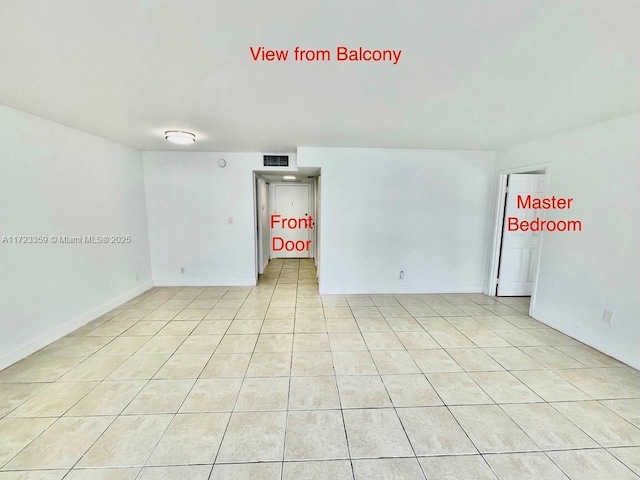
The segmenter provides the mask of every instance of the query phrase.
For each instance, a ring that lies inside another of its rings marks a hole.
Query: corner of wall
[[[96,319],[126,302],[144,293],[153,287],[150,281],[104,303],[90,310],[80,314],[64,323],[58,325],[35,338],[31,339],[5,354],[0,357],[0,370],[5,368],[49,345],[81,327],[86,325]]]

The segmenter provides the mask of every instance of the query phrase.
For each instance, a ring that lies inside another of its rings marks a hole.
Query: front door
[[[271,229],[271,258],[310,258],[308,241],[313,238],[311,229],[305,228],[290,228],[278,220]],[[274,184],[274,205],[272,213],[280,215],[279,219],[302,219],[311,216],[310,207],[310,186],[306,184]],[[294,245],[289,252],[284,246]],[[294,248],[304,245],[304,249]]]

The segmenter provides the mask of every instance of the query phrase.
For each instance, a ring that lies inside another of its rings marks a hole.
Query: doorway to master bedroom
[[[542,231],[524,231],[508,229],[506,218],[516,215],[518,196],[545,197],[548,188],[549,164],[540,165],[526,166],[498,172],[497,192],[493,248],[490,269],[489,287],[487,294],[504,297],[531,297],[530,306],[535,304],[536,285],[542,245]],[[520,211],[517,215],[527,220],[544,214],[530,208],[524,212]]]

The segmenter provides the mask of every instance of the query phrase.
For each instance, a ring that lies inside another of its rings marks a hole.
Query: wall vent
[[[289,167],[289,155],[263,155],[263,166],[276,167]]]

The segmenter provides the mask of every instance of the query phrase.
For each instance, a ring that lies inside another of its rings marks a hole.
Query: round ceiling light
[[[184,145],[194,143],[196,139],[194,134],[189,132],[174,130],[165,131],[165,138],[169,141],[173,143]]]

